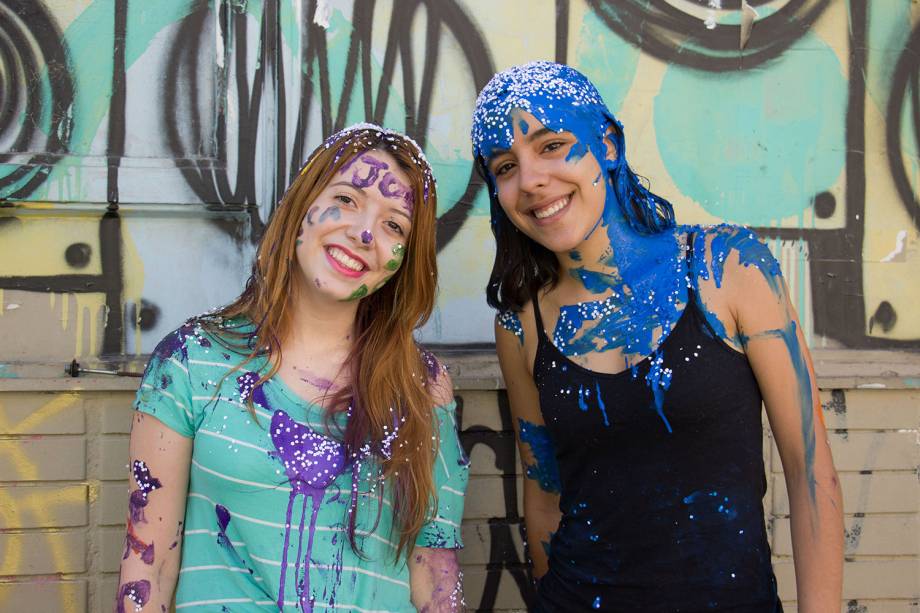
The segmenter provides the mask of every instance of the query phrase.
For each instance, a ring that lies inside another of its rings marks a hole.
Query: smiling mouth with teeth
[[[570,203],[571,194],[557,200],[552,204],[548,206],[533,210],[532,213],[537,219],[544,219],[552,216],[565,208]]]
[[[356,272],[360,272],[365,270],[365,265],[345,253],[345,252],[338,248],[333,246],[326,249],[329,256],[346,269]]]

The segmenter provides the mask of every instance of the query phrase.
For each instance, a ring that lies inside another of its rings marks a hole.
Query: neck
[[[286,337],[282,342],[283,347],[297,353],[307,350],[311,353],[316,353],[350,348],[353,338],[353,330],[358,308],[358,301],[341,302],[327,299],[298,286],[293,293],[289,309],[289,319],[290,325]]]

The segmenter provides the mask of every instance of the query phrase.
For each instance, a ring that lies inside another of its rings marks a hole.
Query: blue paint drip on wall
[[[528,445],[536,463],[530,465],[524,462],[525,473],[528,478],[536,480],[543,491],[553,493],[561,493],[561,484],[558,464],[556,460],[554,445],[548,430],[545,426],[535,424],[519,418],[520,439],[522,443]]]

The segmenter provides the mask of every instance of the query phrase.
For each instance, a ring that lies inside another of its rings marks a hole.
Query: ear
[[[603,141],[606,151],[606,159],[609,161],[615,161],[618,157],[618,152],[614,140],[616,133],[616,129],[614,125],[610,124],[607,128]]]

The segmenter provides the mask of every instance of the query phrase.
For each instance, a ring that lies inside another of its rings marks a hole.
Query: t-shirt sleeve
[[[435,408],[439,431],[439,446],[434,465],[434,482],[437,498],[437,506],[431,520],[422,527],[415,544],[422,547],[455,549],[463,547],[461,532],[465,493],[468,481],[469,460],[460,443],[456,415],[456,402]]]
[[[134,403],[134,409],[155,417],[180,435],[191,438],[195,435],[197,421],[194,417],[188,359],[187,339],[181,329],[172,333],[162,340],[153,353],[142,378]]]

